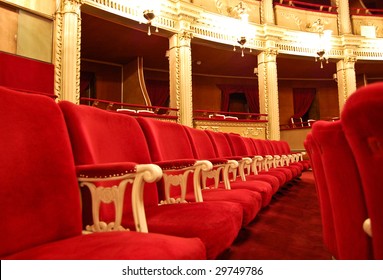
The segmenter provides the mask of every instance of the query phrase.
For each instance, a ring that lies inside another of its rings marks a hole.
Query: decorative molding
[[[55,15],[55,48],[54,52],[55,70],[55,81],[54,90],[58,101],[65,99],[79,104],[80,94],[80,83],[81,43],[81,6],[84,2],[84,0],[63,0]],[[73,37],[67,36],[65,32],[74,26],[76,27],[74,41]],[[69,92],[65,93],[64,83],[64,79],[67,86],[74,84],[74,90]],[[64,77],[68,72],[68,67],[74,68],[73,74],[69,77]],[[66,43],[72,46],[76,52],[68,52]],[[64,73],[64,67],[66,67],[67,71]]]
[[[296,26],[297,26],[298,30],[304,31],[306,29],[302,28],[302,20],[295,14],[291,12],[288,12],[282,11],[281,14],[285,19],[289,21],[292,20]]]
[[[190,31],[194,37],[210,41],[229,45],[233,45],[233,36],[227,33],[219,23],[223,20],[229,21],[233,19],[228,16],[226,9],[227,1],[215,1],[214,3],[216,12],[209,11],[204,9],[205,4],[201,2],[199,6],[187,2],[170,0],[162,3],[162,13],[158,17],[156,25],[160,28],[171,32],[178,33],[181,27],[175,23],[179,22],[179,15],[184,20],[190,24]],[[92,6],[130,19],[139,22],[143,20],[135,7],[129,5],[129,3],[123,4],[119,1],[107,0],[67,0],[72,2],[82,2]],[[311,56],[315,57],[317,51],[313,48],[311,49],[300,46],[300,42],[295,42],[293,37],[286,35],[282,39],[275,38],[276,44],[280,53],[301,56]],[[250,26],[255,29],[256,36],[247,45],[249,48],[262,51],[265,47],[265,36],[269,36],[271,31],[264,25],[252,22],[250,22]],[[373,60],[382,59],[381,51],[370,46],[369,40],[365,40],[357,50],[358,55],[367,60]],[[333,48],[329,54],[329,58],[342,59],[343,53],[343,42],[340,36],[333,36]],[[297,14],[294,14],[293,8],[289,8],[290,12],[283,11],[286,17],[293,18],[300,30],[303,28],[303,19],[301,25],[298,14],[300,10],[296,10]],[[280,34],[286,34],[303,31],[296,31],[281,26],[275,25],[272,32],[276,31]],[[323,13],[311,11],[309,15],[313,18],[321,17],[331,23],[336,15],[327,15],[328,18],[323,16]],[[255,3],[253,8],[258,9],[261,14],[264,3]],[[378,27],[379,23],[373,23],[370,15],[368,23]],[[354,24],[357,18],[368,18],[360,16],[352,16]],[[383,31],[381,27],[377,32],[383,36]],[[281,11],[281,6],[276,7]],[[355,35],[350,35],[350,37],[355,37]],[[338,19],[336,25],[339,25]]]
[[[62,12],[63,13],[73,13],[77,15],[78,16],[80,16],[80,7],[84,2],[84,0],[63,0],[62,5],[63,3]]]
[[[58,12],[55,15],[55,38],[54,59],[55,70],[54,85],[54,92],[57,97],[58,101],[62,99],[61,93],[62,91],[62,53],[63,45],[62,47],[63,33],[63,17],[62,13]]]
[[[246,127],[246,128],[241,135],[245,137],[253,137],[255,138],[259,136],[263,133],[264,133],[265,129],[266,128],[255,127],[257,128],[250,127]]]

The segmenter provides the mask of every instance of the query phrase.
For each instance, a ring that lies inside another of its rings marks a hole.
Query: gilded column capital
[[[357,60],[357,56],[353,55],[354,56],[347,56],[343,58],[345,59],[343,59],[346,64],[355,64]]]
[[[74,13],[78,15],[80,15],[80,8],[81,6],[84,2],[84,0],[63,0],[62,3],[62,7],[61,12],[64,13]]]
[[[264,50],[265,55],[269,58],[274,57],[276,57],[278,54],[278,48],[268,48]]]
[[[190,42],[193,37],[193,33],[189,31],[180,31],[182,32],[178,33],[178,37],[180,41],[184,41],[189,42],[190,45]]]

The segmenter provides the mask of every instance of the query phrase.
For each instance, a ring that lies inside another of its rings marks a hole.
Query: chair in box
[[[196,238],[187,239],[162,235],[122,231],[109,232],[97,234],[82,234],[80,194],[69,138],[62,113],[55,102],[48,97],[17,92],[0,87],[0,126],[2,130],[0,134],[0,175],[2,179],[0,190],[0,205],[3,228],[0,233],[0,259],[170,259],[206,259],[206,253],[202,242]],[[133,179],[137,175],[135,186],[139,188],[142,177],[151,177],[150,170],[158,171],[156,177],[153,171],[153,180],[162,173],[154,165],[142,166],[131,163],[121,163],[115,166],[123,170],[138,170],[120,177]],[[80,173],[101,175],[115,174],[116,170],[110,164],[108,169],[103,166],[83,166],[78,168]]]
[[[322,226],[323,240],[325,246],[335,259],[338,259],[337,239],[335,231],[333,213],[327,184],[322,162],[320,150],[316,142],[313,138],[311,133],[309,133],[306,138],[304,142],[305,149],[307,150],[311,164],[313,168],[313,172],[315,180],[315,184],[319,202],[322,222]]]
[[[167,122],[146,118],[137,118],[144,132],[152,158],[155,162],[172,161],[176,160],[177,161],[184,159],[192,159],[196,161],[189,139],[182,125],[177,123]],[[198,183],[196,182],[187,184],[189,189],[186,194],[187,201],[227,201],[239,203],[243,209],[243,225],[246,225],[254,219],[260,209],[262,201],[259,193],[243,189],[228,190],[224,189],[206,189],[201,191],[201,197],[199,198],[194,195],[194,186]],[[172,192],[172,196],[176,196],[180,194]],[[201,177],[195,179],[200,183]]]
[[[321,153],[321,158],[329,193],[330,200],[333,214],[334,225],[337,243],[338,259],[371,259],[372,255],[370,239],[364,231],[362,225],[368,216],[359,174],[354,157],[343,132],[341,121],[330,122],[324,121],[317,121],[313,126],[312,131],[312,135],[318,146]]]
[[[76,163],[82,164],[105,163],[123,161],[132,161],[144,164],[152,163],[145,137],[135,117],[115,112],[109,112],[89,106],[80,106],[62,100],[59,104],[64,114],[71,139]],[[164,184],[146,184],[143,191],[148,231],[184,237],[198,237],[205,243],[208,258],[212,259],[229,247],[236,237],[242,225],[242,207],[236,203],[222,202],[196,203],[172,203],[167,200],[167,204],[161,205],[158,195],[159,186]],[[163,162],[159,163],[164,170],[164,176],[165,184],[170,183],[174,185],[179,185],[183,170],[189,173],[193,171],[198,172],[194,166],[196,160],[179,160],[181,161]],[[133,224],[132,214],[130,210],[131,199],[128,192],[124,200],[124,206],[121,225],[132,228]],[[102,212],[101,221],[114,221],[115,209],[109,209],[108,205],[102,203],[101,208]],[[93,219],[93,223],[98,222]],[[88,203],[85,199],[84,204]]]
[[[370,225],[366,224],[366,230],[372,235],[373,253],[375,259],[383,260],[383,210],[382,212],[383,198],[382,178],[383,170],[383,94],[383,83],[375,83],[359,89],[353,94],[349,98],[345,104],[342,112],[341,117],[346,137],[349,143],[356,160],[361,179],[369,217]]]

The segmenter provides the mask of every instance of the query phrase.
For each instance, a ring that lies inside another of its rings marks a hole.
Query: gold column
[[[192,89],[192,67],[191,46],[192,32],[183,31],[174,35],[170,39],[169,59],[170,87],[170,107],[179,109],[178,114],[178,123],[191,127],[193,127],[193,112]]]
[[[259,85],[260,107],[260,113],[268,114],[268,124],[266,132],[266,139],[280,140],[280,131],[279,110],[278,87],[277,68],[276,59],[278,52],[277,47],[271,46],[262,52],[258,56],[258,81]]]
[[[261,23],[264,24],[275,24],[274,9],[273,0],[262,0],[261,5]]]
[[[337,0],[336,3],[338,7],[338,22],[340,34],[352,34],[352,30],[351,23],[349,7],[349,0]]]
[[[59,100],[67,100],[78,104],[80,96],[80,56],[81,34],[81,15],[80,8],[83,3],[83,0],[62,0],[56,14],[55,29],[55,93],[58,97]]]
[[[349,96],[356,90],[356,75],[355,68],[356,56],[352,55],[348,55],[344,59],[337,62],[337,72],[338,90],[339,108],[341,112],[344,105]]]

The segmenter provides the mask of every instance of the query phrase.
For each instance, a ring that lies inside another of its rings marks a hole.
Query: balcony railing
[[[299,9],[309,10],[313,11],[330,13],[337,14],[337,7],[335,6],[322,5],[303,2],[297,1],[284,0],[274,1],[274,5],[280,5],[284,6],[293,7]]]
[[[353,15],[373,16],[382,16],[383,18],[383,9],[373,9],[355,8],[350,8],[350,14]]]
[[[193,111],[194,115],[194,119],[205,120],[231,121],[246,121],[263,122],[267,122],[267,114],[252,113],[240,112],[228,112],[220,111],[200,110],[195,110]]]
[[[92,106],[111,111],[117,111],[133,115],[139,114],[144,115],[151,115],[160,117],[164,117],[173,119],[177,118],[178,109],[174,108],[157,106],[152,106],[137,104],[124,103],[106,100],[90,98],[82,97],[80,99],[81,104],[89,105]]]

